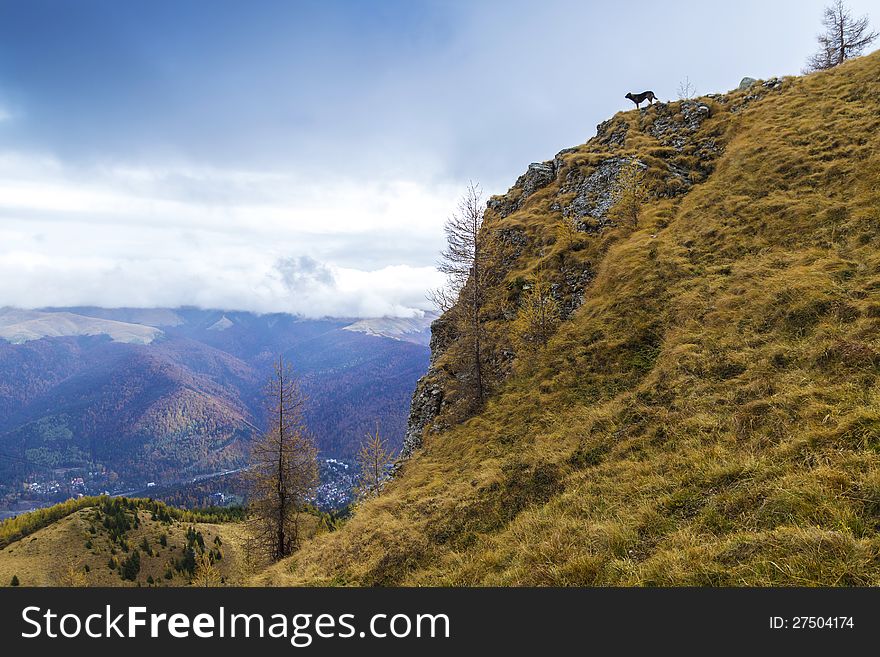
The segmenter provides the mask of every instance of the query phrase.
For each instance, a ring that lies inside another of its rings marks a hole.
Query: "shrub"
[[[136,548],[127,559],[120,565],[120,575],[125,580],[135,581],[140,571],[140,553]]]

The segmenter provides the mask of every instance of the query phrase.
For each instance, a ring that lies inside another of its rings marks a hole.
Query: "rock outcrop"
[[[564,229],[573,230],[584,239],[599,239],[608,231],[621,229],[611,212],[615,201],[615,185],[622,171],[634,163],[650,180],[650,198],[673,198],[687,193],[695,185],[707,179],[724,149],[724,137],[709,121],[718,113],[735,113],[783,86],[781,80],[756,81],[745,77],[739,89],[729,94],[714,94],[670,103],[656,102],[652,106],[618,114],[596,126],[596,135],[584,145],[560,150],[552,160],[532,163],[506,193],[489,198],[484,228],[499,247],[496,266],[501,284],[496,296],[501,299],[484,320],[496,324],[495,337],[511,332],[496,323],[514,321],[527,280],[518,274],[508,275],[521,270],[524,264],[543,258]],[[421,446],[425,432],[442,430],[461,419],[443,419],[445,409],[455,407],[455,384],[467,383],[468,371],[442,358],[457,338],[449,322],[442,316],[432,324],[431,367],[415,388],[401,457],[405,459]],[[546,266],[551,268],[550,294],[557,304],[562,321],[569,320],[584,302],[595,273],[590,259],[570,254]],[[514,345],[502,339],[487,349],[487,363],[495,377],[505,378],[516,356]],[[538,225],[529,222],[533,216],[543,217]]]

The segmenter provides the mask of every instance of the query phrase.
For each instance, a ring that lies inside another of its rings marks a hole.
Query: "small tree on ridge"
[[[836,0],[825,8],[822,22],[826,32],[817,36],[819,50],[811,56],[804,70],[805,73],[833,68],[848,59],[857,56],[878,37],[877,32],[869,30],[869,19],[867,15],[856,19],[842,0]]]
[[[441,255],[438,270],[447,276],[447,286],[431,293],[430,297],[441,311],[452,314],[460,335],[467,345],[468,359],[467,366],[473,386],[473,400],[478,407],[483,402],[485,391],[483,352],[485,339],[482,314],[489,279],[488,274],[489,249],[482,230],[485,207],[480,186],[470,183],[455,213],[447,220],[444,228],[448,244]]]

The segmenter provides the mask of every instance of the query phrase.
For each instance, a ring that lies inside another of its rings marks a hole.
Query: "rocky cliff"
[[[464,413],[462,353],[453,330],[437,331],[431,370],[417,390],[407,440],[418,447],[378,498],[362,504],[344,528],[311,541],[292,559],[268,570],[259,581],[276,584],[439,585],[880,585],[880,255],[880,112],[880,52],[823,72],[799,78],[748,83],[733,92],[623,112],[604,122],[590,140],[529,168],[506,194],[490,199],[485,215],[484,234],[496,245],[495,274],[483,317],[491,393],[478,413]],[[513,334],[524,293],[541,275],[564,310],[554,335],[539,350],[520,351]],[[620,214],[614,184],[626,170],[638,172],[645,191],[636,219]]]
[[[730,117],[772,92],[779,92],[785,83],[777,78],[759,82],[752,80],[730,94],[711,94],[703,98],[670,103],[658,102],[637,112],[621,113],[597,126],[595,136],[581,146],[563,149],[550,160],[531,164],[506,194],[491,197],[486,206],[485,229],[502,247],[505,259],[496,265],[504,268],[507,286],[518,283],[509,276],[511,271],[534,272],[536,262],[544,261],[567,226],[579,233],[574,248],[603,253],[605,244],[595,242],[613,237],[621,226],[611,215],[614,186],[624,168],[635,162],[650,178],[648,199],[670,199],[683,195],[710,175],[724,147]],[[460,371],[452,358],[443,358],[455,340],[449,320],[441,317],[432,324],[431,366],[415,388],[401,458],[406,459],[421,445],[425,431],[440,432],[462,417],[443,417],[457,393],[456,379]],[[562,320],[568,320],[583,302],[585,293],[595,274],[593,258],[577,258],[573,253],[557,252],[551,294],[559,305]],[[509,330],[496,326],[493,332],[496,384],[510,373],[510,367],[496,367],[499,360],[508,365],[515,356]],[[515,315],[519,299],[510,299],[510,289],[495,290],[495,308],[502,307],[504,311],[493,317],[491,311],[485,320],[497,324],[511,321]],[[529,226],[517,220],[538,214],[543,217],[539,226]]]

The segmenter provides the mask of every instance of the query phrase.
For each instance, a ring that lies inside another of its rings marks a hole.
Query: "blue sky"
[[[254,310],[346,315],[410,314],[425,306],[424,290],[440,282],[433,266],[442,243],[442,224],[469,179],[480,182],[486,193],[502,193],[526,167],[593,136],[596,124],[629,105],[622,94],[651,87],[661,99],[675,99],[677,84],[687,76],[701,94],[730,90],[745,76],[797,74],[816,43],[823,2],[500,2],[374,2],[2,0],[0,4],[0,305],[196,305]],[[852,1],[854,14],[870,13],[876,3]]]

